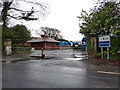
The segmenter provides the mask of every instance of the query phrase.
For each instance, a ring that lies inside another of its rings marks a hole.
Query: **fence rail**
[[[14,52],[15,51],[31,51],[31,47],[12,47],[12,51]]]
[[[40,50],[48,51],[52,51],[55,50],[53,51],[58,50],[64,50],[62,51],[67,50],[71,50],[69,49],[74,50],[80,50],[80,48],[79,47],[75,48],[77,47],[12,47],[12,51],[14,52],[15,51],[27,51]]]
[[[29,54],[31,55],[29,56],[34,57],[39,57],[44,55],[44,57],[49,57],[64,58],[69,58],[73,57],[78,58],[86,58],[87,54],[86,52],[82,52],[79,47],[78,49],[77,47],[77,49],[73,47],[64,47],[56,48],[48,49],[52,47],[47,47],[47,49],[44,49],[44,47],[38,47],[35,49],[36,48],[26,47],[12,47],[12,53],[20,52],[21,53],[26,53],[24,52],[29,51],[33,52]]]

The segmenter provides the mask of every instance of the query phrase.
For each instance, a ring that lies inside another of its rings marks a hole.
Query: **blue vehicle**
[[[86,50],[87,45],[86,41],[87,43],[87,39],[85,37],[82,39],[82,43],[80,49],[82,50]]]
[[[61,42],[60,41],[59,46],[70,46],[72,44],[69,42]]]
[[[82,44],[80,48],[82,50],[86,50],[87,44]]]

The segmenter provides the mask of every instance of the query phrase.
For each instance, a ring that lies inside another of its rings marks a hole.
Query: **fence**
[[[81,50],[81,48],[77,47],[78,48],[74,47],[51,47],[53,48],[49,47],[12,47],[12,50],[13,52],[26,51],[39,50],[44,50],[44,51],[48,50],[46,51],[50,50],[48,51],[59,50],[71,50],[69,49],[76,50]]]
[[[25,51],[31,51],[31,47],[12,47],[12,52],[16,52]]]
[[[22,52],[22,53],[30,51],[28,52],[31,52],[30,56],[33,57],[39,57],[44,55],[46,57],[56,57],[56,59],[65,58],[73,58],[71,57],[79,58],[86,57],[87,53],[83,51],[80,50],[80,48],[75,49],[77,48],[74,47],[65,47],[55,48],[55,47],[51,49],[51,48],[50,46],[50,50],[48,46],[47,49],[45,49],[41,47],[34,48],[28,47],[12,47],[12,52],[13,54],[17,52]]]

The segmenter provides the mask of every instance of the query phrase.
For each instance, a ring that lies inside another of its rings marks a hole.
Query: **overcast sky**
[[[79,33],[79,24],[78,26],[79,21],[77,17],[78,15],[79,17],[82,9],[83,9],[87,11],[88,13],[91,7],[92,9],[94,6],[94,0],[45,0],[45,2],[49,4],[50,8],[50,12],[44,19],[39,22],[33,22],[29,25],[27,25],[31,28],[34,28],[34,31],[36,28],[36,30],[40,28],[41,27],[46,27],[55,28],[59,30],[61,30],[61,34],[62,34],[64,38],[70,41],[80,41],[83,37],[84,36]],[[32,34],[33,36],[37,36],[34,32],[33,30]]]

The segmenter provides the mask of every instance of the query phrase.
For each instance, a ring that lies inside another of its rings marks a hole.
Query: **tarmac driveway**
[[[42,60],[33,59],[26,61],[18,61],[14,63],[3,63],[3,88],[118,88],[118,73],[110,73],[111,72],[113,72],[119,68],[115,66],[103,65],[100,66],[91,64],[87,61],[81,61],[81,59],[77,58],[63,58],[63,56],[60,60],[60,58],[58,59],[54,58]],[[104,72],[108,72],[109,71],[109,73],[106,73]],[[112,70],[110,71],[108,70]]]

